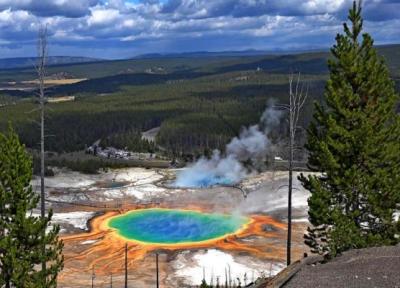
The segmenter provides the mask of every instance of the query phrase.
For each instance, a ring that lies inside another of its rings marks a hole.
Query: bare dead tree
[[[94,288],[94,283],[95,277],[94,266],[92,266],[92,270],[91,281],[91,288]]]
[[[127,288],[128,288],[128,243],[126,243],[125,246],[125,258],[124,265],[125,270],[124,287]]]
[[[41,26],[39,30],[37,47],[38,51],[38,57],[36,66],[36,70],[38,77],[38,95],[39,99],[40,121],[40,158],[41,162],[40,167],[41,189],[40,195],[41,213],[41,217],[45,219],[45,190],[44,186],[45,166],[45,136],[44,132],[45,128],[45,105],[46,101],[45,96],[45,83],[47,58],[48,54],[47,40],[48,36],[47,31],[47,26]],[[45,259],[42,263],[42,267],[43,275],[45,275],[46,265]],[[43,247],[43,253],[45,253],[45,247]]]
[[[278,190],[284,187],[288,186],[288,221],[287,244],[287,265],[290,265],[291,261],[291,246],[292,224],[292,195],[293,187],[294,151],[297,147],[295,146],[296,134],[299,128],[298,123],[302,109],[308,97],[308,86],[306,89],[301,80],[301,75],[299,72],[296,77],[295,73],[289,76],[289,104],[284,104],[274,105],[274,108],[288,111],[289,133],[289,141],[288,145],[289,151],[288,167],[289,177],[289,181],[288,185],[279,186]]]
[[[291,245],[292,223],[292,202],[293,180],[293,160],[295,145],[296,132],[298,129],[298,122],[301,112],[301,111],[308,96],[308,87],[304,92],[304,86],[301,82],[301,75],[302,74],[298,73],[296,78],[294,74],[290,74],[289,81],[289,176],[288,199],[288,221],[287,244],[287,265],[290,265],[291,261]]]
[[[156,252],[156,288],[159,288],[159,254],[160,253]]]

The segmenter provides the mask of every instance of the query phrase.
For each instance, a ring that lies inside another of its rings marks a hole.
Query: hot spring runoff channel
[[[230,234],[234,234],[242,229],[250,223],[250,219],[246,217],[221,214],[211,214],[188,210],[158,209],[143,209],[141,210],[136,210],[111,218],[108,222],[109,227],[116,230],[119,235],[128,240],[141,242],[151,244],[172,244],[193,243],[216,239]]]

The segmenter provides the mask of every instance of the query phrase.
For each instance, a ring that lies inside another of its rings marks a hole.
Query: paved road
[[[286,288],[301,287],[320,287],[327,288],[334,287],[359,288],[380,287],[400,288],[400,245],[389,247],[381,247],[349,251],[329,262],[325,264],[311,265],[303,267],[284,287]]]

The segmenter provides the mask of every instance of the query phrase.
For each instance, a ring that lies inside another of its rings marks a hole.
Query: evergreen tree
[[[201,284],[200,287],[201,288],[209,288],[209,286],[207,284],[205,279],[203,279]]]
[[[44,219],[32,215],[32,211],[38,206],[39,196],[34,193],[30,184],[32,173],[32,162],[25,149],[20,143],[16,134],[10,129],[8,135],[0,134],[0,287],[56,287],[56,280],[58,272],[62,269],[63,261],[61,252],[62,244],[58,239],[59,226],[53,226],[48,233],[44,232],[49,226],[52,215],[51,211]],[[45,273],[39,269],[39,265],[43,260],[48,263]],[[47,246],[43,254],[43,245]]]
[[[308,142],[306,146],[309,152],[309,166],[312,171],[323,173],[318,176],[314,175],[306,177],[301,175],[300,180],[305,188],[312,193],[308,201],[310,222],[313,226],[305,236],[305,241],[315,253],[334,255],[348,249],[380,245],[390,245],[399,242],[400,222],[395,220],[394,213],[400,202],[400,120],[396,110],[399,99],[383,59],[377,55],[371,36],[365,33],[360,40],[363,24],[361,12],[361,5],[354,2],[349,14],[351,27],[344,23],[344,34],[339,34],[336,38],[336,43],[331,50],[333,57],[328,63],[330,74],[325,93],[326,105],[316,105],[314,119],[308,130]]]

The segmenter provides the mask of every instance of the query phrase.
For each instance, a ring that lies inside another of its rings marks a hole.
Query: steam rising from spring
[[[263,165],[266,155],[272,146],[270,139],[268,137],[268,133],[275,127],[279,125],[282,114],[282,112],[273,109],[273,103],[269,103],[266,109],[261,116],[259,124],[243,128],[239,136],[232,139],[226,147],[224,155],[218,150],[214,150],[212,157],[209,159],[203,157],[179,173],[174,184],[177,187],[186,187],[190,188],[201,187],[208,187],[216,185],[232,185],[236,184],[256,169]],[[242,163],[248,163],[252,165],[245,165]]]

